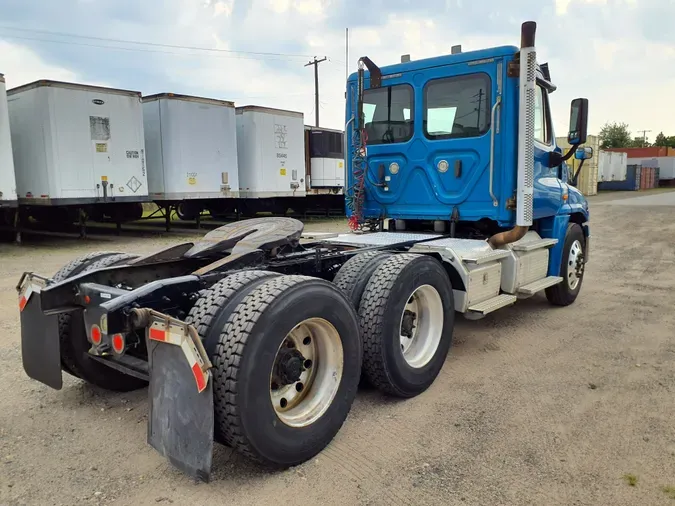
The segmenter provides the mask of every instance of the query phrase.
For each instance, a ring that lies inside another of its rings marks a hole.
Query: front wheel
[[[584,255],[584,248],[585,238],[581,227],[577,224],[571,222],[568,226],[563,249],[560,272],[560,276],[563,277],[563,282],[546,289],[546,296],[551,304],[561,306],[567,306],[573,303],[576,299],[580,291],[585,270]]]

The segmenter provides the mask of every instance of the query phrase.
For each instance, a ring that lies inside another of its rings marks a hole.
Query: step
[[[461,256],[464,263],[469,263],[473,264],[480,265],[492,262],[503,259],[509,255],[509,250],[493,250],[485,252],[476,252]]]
[[[544,289],[555,285],[563,281],[562,277],[553,276],[549,276],[544,278],[523,286],[519,288],[518,293],[526,295],[533,295]]]
[[[517,298],[516,296],[508,294],[500,294],[500,295],[469,307],[468,311],[479,313],[484,315],[492,312],[516,302]]]
[[[512,250],[516,251],[527,252],[532,251],[537,249],[548,248],[553,246],[558,243],[558,239],[552,238],[547,238],[545,239],[541,239],[521,242],[517,242],[512,245]]]

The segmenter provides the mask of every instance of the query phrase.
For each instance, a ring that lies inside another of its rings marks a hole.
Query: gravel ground
[[[0,505],[48,505],[105,504],[134,505],[197,504],[262,505],[290,504],[355,505],[646,505],[675,504],[675,312],[674,193],[657,192],[657,205],[625,195],[592,198],[592,255],[580,297],[571,308],[551,308],[542,296],[528,299],[474,323],[458,317],[453,347],[440,377],[424,395],[403,402],[387,399],[373,391],[361,391],[345,425],[331,445],[314,460],[289,471],[272,473],[259,468],[223,447],[215,450],[213,482],[198,485],[178,472],[146,444],[147,393],[115,394],[99,391],[65,375],[64,389],[56,392],[26,377],[21,364],[15,285],[24,269],[50,274],[72,258],[96,249],[146,253],[182,239],[182,235],[78,240],[28,238],[24,246],[0,245],[0,329]],[[344,221],[332,221],[307,227],[326,230],[345,228]]]

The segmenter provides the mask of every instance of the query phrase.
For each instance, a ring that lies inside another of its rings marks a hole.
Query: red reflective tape
[[[153,327],[152,326],[149,330],[149,337],[151,340],[162,341],[162,342],[166,341],[166,337],[167,335],[166,331]]]
[[[20,312],[22,312],[27,304],[28,300],[25,296],[21,296],[20,300],[19,301],[19,306]]]
[[[206,388],[206,382],[205,375],[201,368],[199,363],[195,363],[192,367],[192,371],[196,381],[198,389],[200,393]]]

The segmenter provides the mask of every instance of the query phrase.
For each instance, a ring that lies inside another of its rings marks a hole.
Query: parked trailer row
[[[43,80],[9,90],[5,100],[3,79],[0,100],[0,156],[2,183],[0,201],[15,202],[21,209],[20,215],[48,223],[84,222],[87,217],[120,223],[142,218],[144,202],[155,202],[163,209],[169,225],[172,209],[183,219],[196,219],[205,209],[218,218],[234,213],[251,216],[263,210],[283,214],[290,208],[300,213],[315,207],[344,209],[343,132],[304,126],[303,113],[254,106],[236,107],[232,102],[168,93],[142,97],[141,92]]]
[[[9,118],[7,105],[5,81],[4,76],[0,73],[0,208],[15,208],[17,204],[16,184],[12,152],[12,148],[9,124]]]

